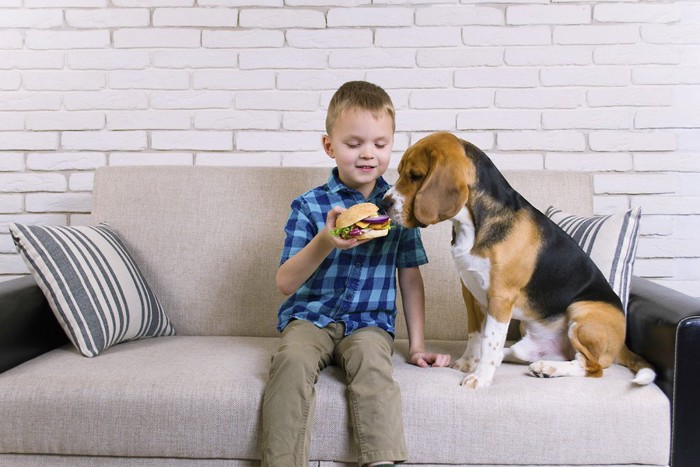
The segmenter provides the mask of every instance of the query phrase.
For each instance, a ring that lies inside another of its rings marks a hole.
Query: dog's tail
[[[628,368],[636,374],[632,382],[641,385],[647,385],[651,383],[655,380],[656,374],[651,365],[641,357],[629,350],[625,344],[622,349],[618,357],[618,363]]]

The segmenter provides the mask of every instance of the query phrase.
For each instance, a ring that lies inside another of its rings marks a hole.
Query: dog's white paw
[[[461,357],[453,363],[451,367],[458,370],[463,372],[468,373],[472,372],[476,367],[477,361],[473,358],[467,358]]]
[[[548,378],[560,376],[557,373],[557,368],[554,366],[549,364],[549,362],[539,360],[529,365],[529,370],[530,374],[536,377],[544,378]]]
[[[485,378],[481,378],[474,373],[469,374],[462,380],[461,385],[468,388],[473,389],[488,388],[491,384],[492,380]]]

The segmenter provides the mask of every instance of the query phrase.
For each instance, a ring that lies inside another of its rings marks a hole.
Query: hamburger
[[[388,215],[378,214],[378,207],[372,203],[361,203],[352,206],[343,212],[337,217],[336,222],[335,229],[331,231],[331,235],[338,236],[344,239],[350,239],[354,238],[359,240],[376,238],[386,236],[391,228],[391,221]]]

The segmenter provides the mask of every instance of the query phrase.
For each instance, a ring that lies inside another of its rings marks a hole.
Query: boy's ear
[[[335,158],[334,155],[330,137],[328,134],[322,136],[322,143],[324,150],[329,157],[333,159]]]

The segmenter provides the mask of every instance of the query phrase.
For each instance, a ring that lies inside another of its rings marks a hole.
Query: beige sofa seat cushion
[[[276,338],[174,336],[131,342],[109,348],[97,359],[86,359],[70,346],[62,347],[0,375],[0,453],[236,459],[257,459],[261,400],[267,378],[269,359],[278,342]],[[566,378],[547,380],[526,376],[526,366],[504,364],[498,369],[492,388],[472,392],[459,386],[463,373],[448,368],[423,370],[406,363],[407,343],[399,340],[394,358],[396,380],[401,384],[407,440],[411,463],[494,464],[578,464],[582,463],[665,464],[669,454],[669,401],[656,386],[634,387],[629,370],[614,365],[602,379]],[[311,452],[311,459],[353,461],[345,386],[336,367],[325,369],[317,385],[317,404]],[[461,343],[431,341],[430,348],[459,356],[464,349]]]

